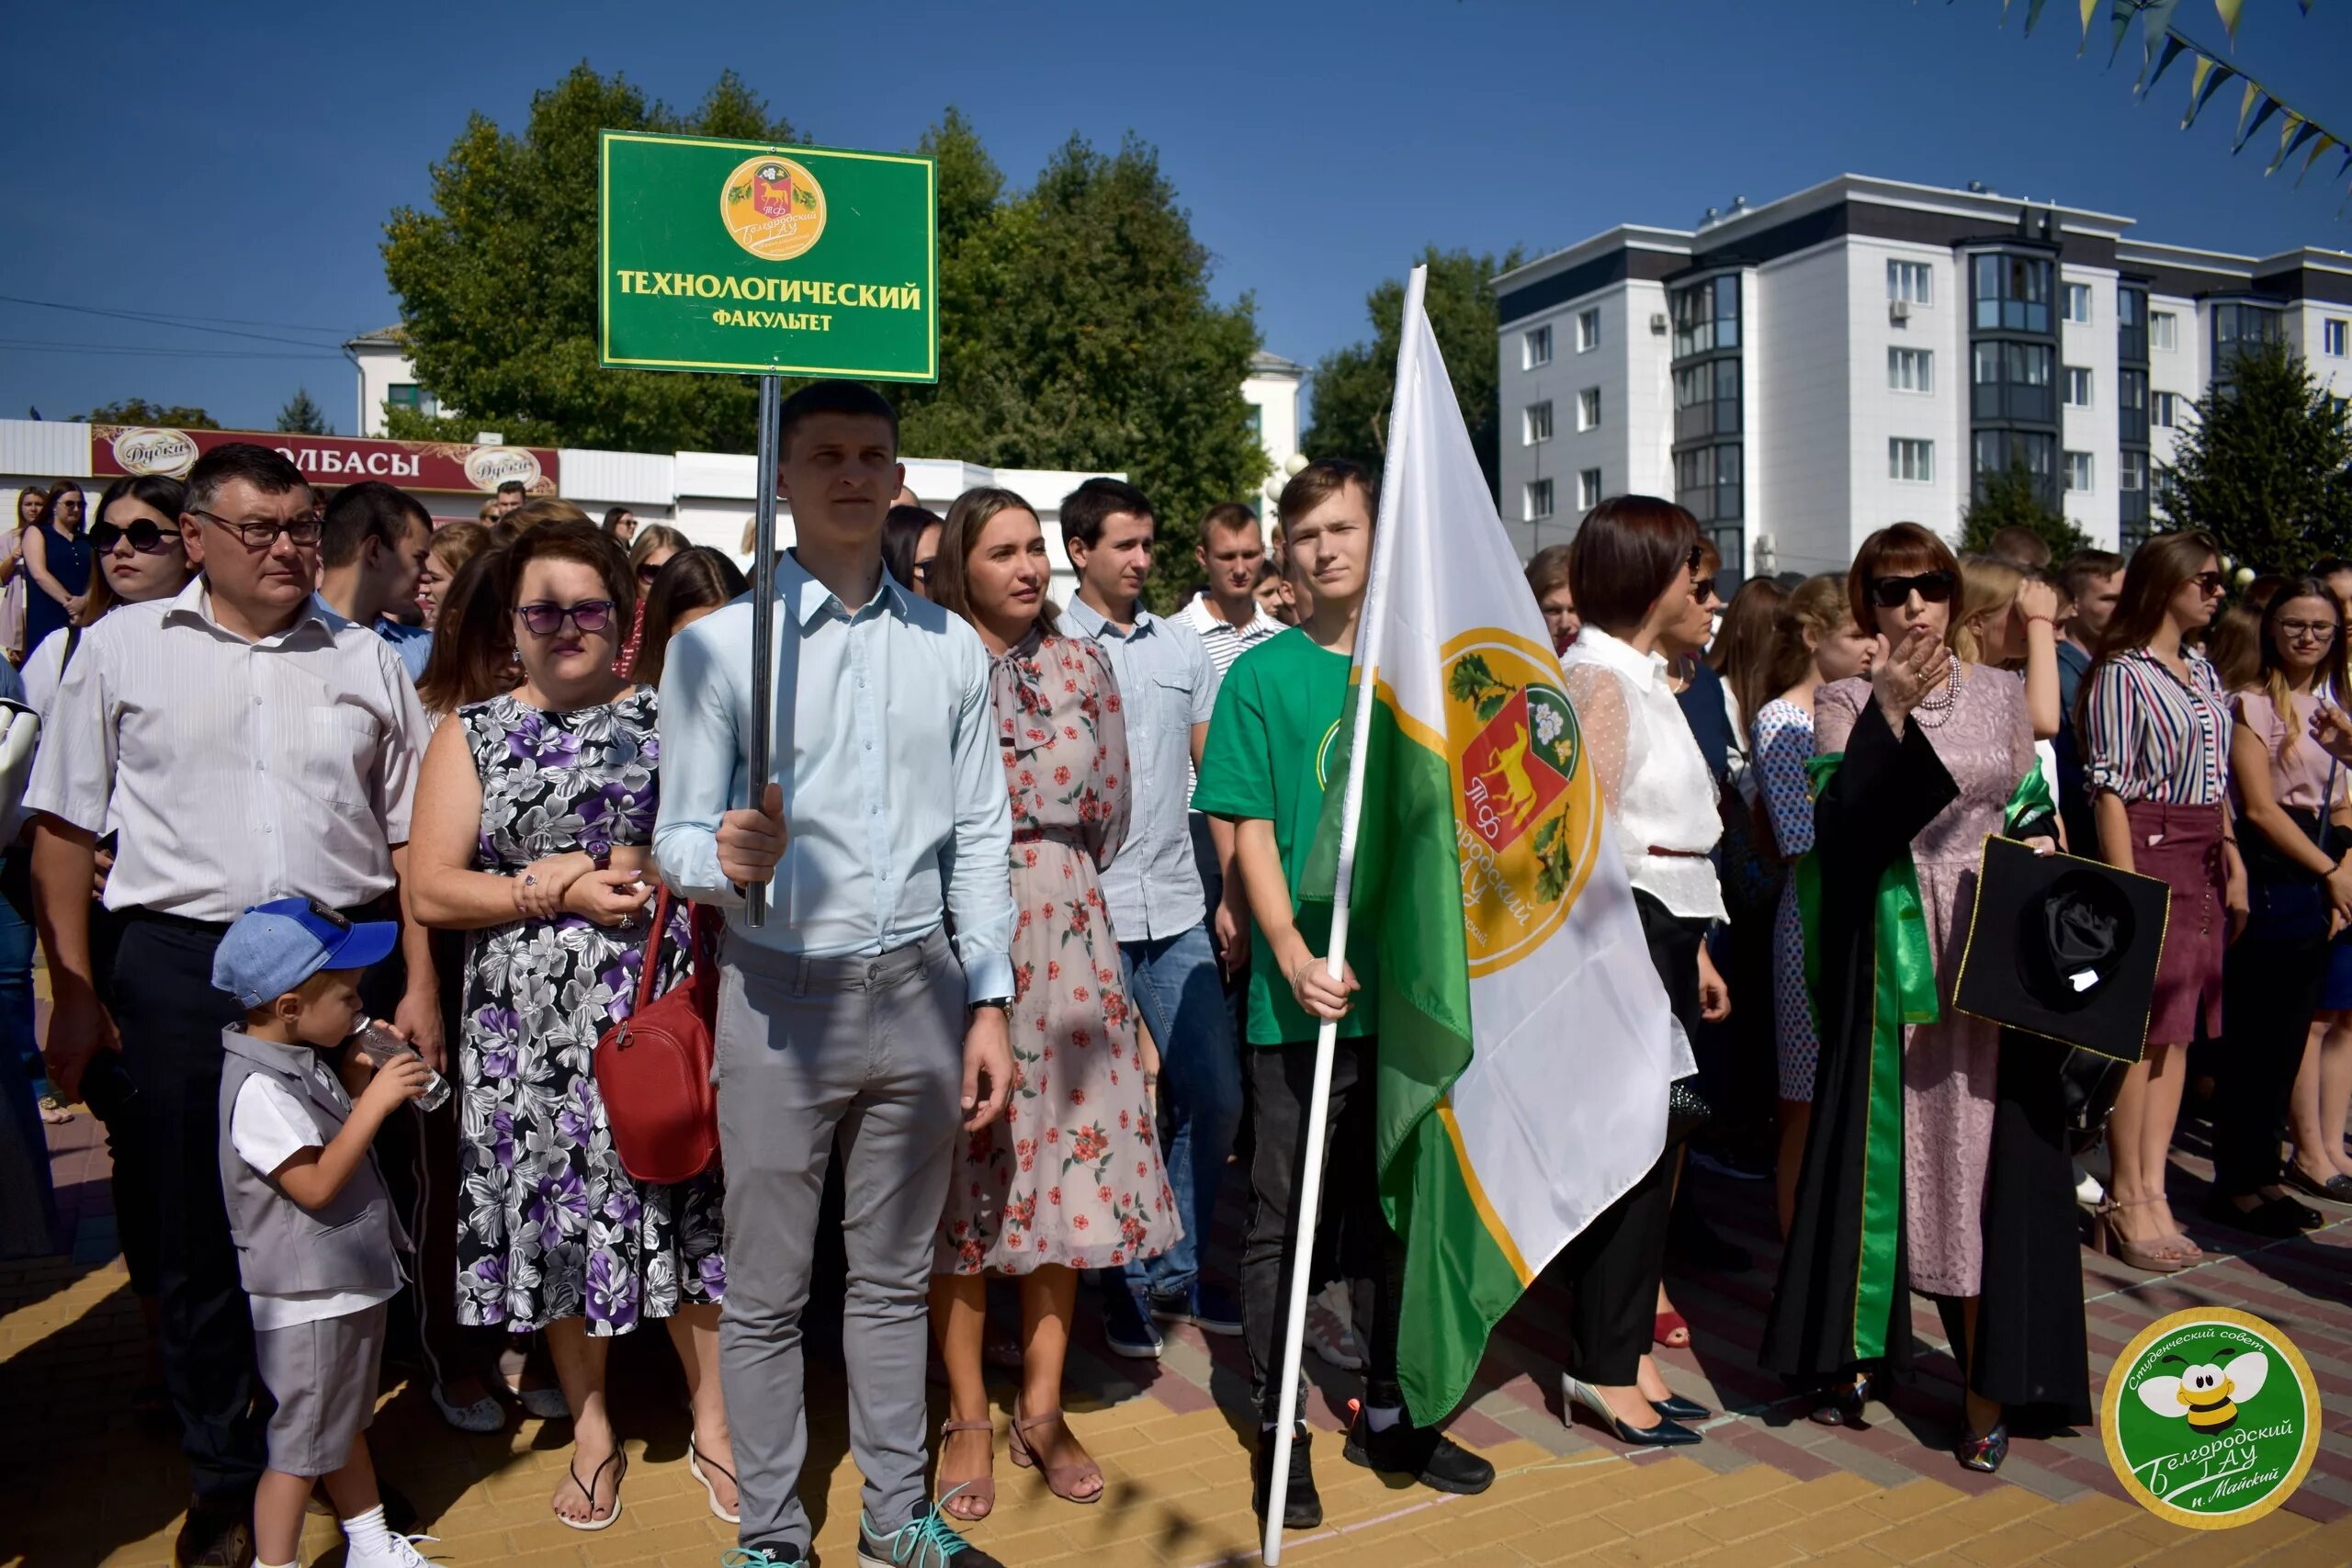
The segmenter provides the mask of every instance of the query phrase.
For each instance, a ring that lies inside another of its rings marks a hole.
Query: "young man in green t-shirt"
[[[1341,1238],[1342,1269],[1351,1285],[1353,1325],[1369,1358],[1365,1393],[1343,1450],[1348,1460],[1453,1493],[1482,1493],[1495,1478],[1491,1464],[1406,1416],[1397,1380],[1397,1321],[1404,1252],[1379,1204],[1375,1134],[1376,1029],[1373,941],[1351,941],[1340,981],[1327,974],[1328,906],[1299,911],[1296,897],[1328,787],[1344,783],[1336,773],[1359,613],[1367,585],[1376,501],[1374,479],[1357,464],[1327,458],[1311,464],[1287,483],[1278,503],[1293,578],[1306,613],[1301,624],[1241,654],[1224,677],[1200,769],[1193,807],[1235,823],[1236,863],[1253,919],[1246,1068],[1256,1115],[1250,1213],[1241,1261],[1244,1329],[1261,1426],[1253,1467],[1253,1506],[1263,1518],[1270,1485],[1291,1266],[1310,1263],[1313,1236],[1299,1237],[1295,1211],[1320,1020],[1339,1021],[1329,1099],[1324,1210]],[[1302,1420],[1293,1448],[1284,1527],[1313,1529],[1322,1518]]]

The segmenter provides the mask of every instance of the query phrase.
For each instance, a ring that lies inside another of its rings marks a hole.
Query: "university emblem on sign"
[[[2227,1307],[2204,1307],[2176,1312],[2149,1325],[2132,1341],[2110,1369],[2104,1395],[2101,1434],[2112,1467],[2131,1495],[2156,1516],[2189,1529],[2216,1529],[2248,1524],[2276,1509],[2296,1491],[2313,1464],[2324,1425],[2318,1384],[2303,1355],[2279,1329],[2257,1316]]]
[[[721,218],[735,243],[751,254],[770,261],[790,260],[806,253],[819,242],[826,223],[825,194],[816,178],[803,164],[786,157],[764,155],[745,160],[726,178],[721,194]]]
[[[1447,744],[1457,797],[1457,839],[1468,954],[1473,977],[1501,968],[1537,947],[1562,922],[1587,874],[1601,818],[1600,802],[1583,756],[1575,713],[1558,683],[1558,663],[1549,653],[1496,628],[1468,633],[1446,648]]]

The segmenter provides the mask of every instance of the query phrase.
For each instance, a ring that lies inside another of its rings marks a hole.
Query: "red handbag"
[[[663,1185],[684,1181],[710,1168],[718,1151],[716,1093],[712,1079],[718,986],[711,944],[704,939],[705,910],[695,908],[691,937],[692,966],[681,982],[657,998],[653,995],[672,905],[672,892],[663,885],[657,897],[633,1011],[601,1035],[591,1059],[594,1075],[605,1109],[616,1153],[631,1179]]]

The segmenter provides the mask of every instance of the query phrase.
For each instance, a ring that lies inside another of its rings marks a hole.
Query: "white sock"
[[[342,1520],[341,1525],[349,1544],[349,1555],[356,1557],[383,1555],[389,1551],[390,1535],[381,1504],[357,1517]]]
[[[1403,1417],[1402,1406],[1385,1406],[1379,1407],[1365,1405],[1363,1410],[1368,1428],[1375,1432],[1385,1431],[1398,1425]]]
[[[261,1562],[257,1558],[254,1568],[300,1568],[299,1560],[290,1561],[285,1564],[270,1564]]]

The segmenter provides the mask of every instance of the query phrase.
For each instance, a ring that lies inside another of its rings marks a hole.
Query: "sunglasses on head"
[[[109,553],[121,539],[128,538],[133,548],[141,553],[156,553],[180,540],[176,528],[167,529],[150,519],[141,519],[127,525],[101,523],[88,530],[92,546],[100,554]]]
[[[1938,570],[1909,576],[1875,578],[1871,581],[1869,591],[1871,603],[1882,609],[1902,606],[1915,591],[1924,603],[1946,603],[1951,598],[1955,585],[1954,575],[1947,570]]]

